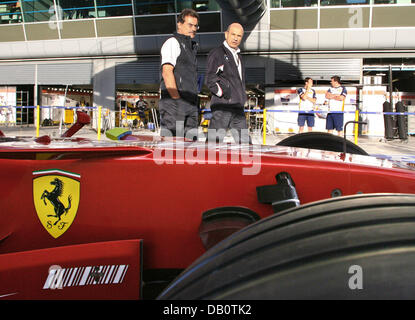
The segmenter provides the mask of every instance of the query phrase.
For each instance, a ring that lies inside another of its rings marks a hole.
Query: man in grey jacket
[[[236,143],[250,143],[250,139],[244,110],[244,106],[246,101],[244,65],[240,53],[239,46],[243,38],[244,30],[242,26],[238,23],[232,23],[225,33],[225,40],[222,45],[210,51],[207,61],[206,79],[206,83],[212,95],[211,102],[211,108],[213,116],[210,122],[208,133],[208,141],[215,141],[222,142],[227,130],[231,129],[232,134]]]

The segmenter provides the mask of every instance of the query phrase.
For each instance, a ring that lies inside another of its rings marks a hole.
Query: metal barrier
[[[95,107],[75,107],[53,106],[0,106],[0,115],[3,115],[0,119],[0,125],[20,127],[24,125],[34,125],[36,132],[36,137],[39,137],[41,127],[46,127],[59,126],[59,134],[61,135],[63,130],[62,126],[74,123],[76,118],[76,111],[73,115],[73,120],[69,122],[65,122],[65,110],[81,110],[87,112],[98,112],[99,108]],[[15,112],[13,116],[13,109],[33,109],[33,121],[27,121],[24,123],[16,121]],[[42,111],[46,109],[53,110],[60,110],[59,114],[52,115],[52,111],[48,116],[41,116]],[[91,118],[98,117],[96,115]],[[91,127],[93,124],[91,121]],[[100,133],[100,130],[96,131]]]
[[[111,129],[117,118],[116,113],[121,111],[114,111],[100,106],[96,107],[75,107],[53,106],[0,106],[0,126],[4,124],[7,126],[12,125],[18,126],[23,124],[22,123],[18,124],[12,114],[13,112],[13,108],[28,109],[32,109],[36,112],[34,116],[34,124],[36,128],[36,136],[39,136],[40,127],[44,125],[39,122],[41,122],[41,109],[54,109],[61,110],[59,117],[59,134],[62,135],[62,126],[65,125],[65,115],[64,110],[79,110],[92,112],[91,122],[90,126],[97,131],[97,139],[100,140],[102,131],[105,133],[106,129]],[[262,114],[262,128],[261,126],[263,144],[266,145],[267,127],[267,113],[271,112],[280,113],[304,113],[304,111],[298,110],[277,110],[264,108],[266,109],[244,109],[246,113]],[[410,116],[415,115],[415,112],[382,112],[360,111],[357,109],[354,111],[330,111],[332,113],[344,113],[355,114],[355,121],[357,122],[359,118],[359,115],[366,114],[391,115],[402,116]],[[159,122],[156,111],[152,108],[149,116],[151,116],[154,126],[154,131],[159,131]],[[354,134],[355,144],[357,144],[358,130],[358,125],[355,123]],[[322,113],[327,114],[329,111],[323,110],[316,110],[312,111],[307,112],[315,114]],[[49,120],[54,124],[56,124],[50,118]],[[211,109],[204,109],[205,111],[209,111]],[[43,123],[47,118],[42,119]],[[125,118],[127,118],[127,113],[125,113]],[[131,126],[130,125],[127,121],[127,126]],[[24,124],[29,124],[28,122]]]
[[[40,136],[40,128],[48,126],[59,126],[59,135],[63,134],[63,126],[76,122],[76,112],[74,112],[72,121],[65,122],[65,111],[70,110],[76,111],[79,110],[90,113],[91,117],[91,122],[89,126],[97,132],[97,139],[101,140],[101,133],[105,133],[105,131],[113,127],[117,118],[116,111],[100,106],[96,107],[87,107],[47,106],[0,106],[0,125],[21,127],[24,125],[34,125],[36,130],[36,137]],[[17,109],[33,109],[33,121],[19,122],[16,121],[16,113]],[[152,124],[152,129],[157,132],[159,129],[159,122],[157,118],[157,113],[152,107],[149,113],[149,123]],[[48,116],[41,115],[43,110],[47,109],[51,110]],[[131,125],[128,121],[120,121],[120,125],[125,124],[132,129]],[[53,114],[53,110],[59,110],[59,114]],[[124,117],[127,120],[127,112]]]
[[[266,145],[267,123],[267,113],[271,112],[282,113],[302,113],[323,114],[332,113],[355,114],[355,122],[359,122],[359,116],[365,114],[391,115],[404,116],[415,115],[415,112],[382,112],[360,111],[358,108],[354,111],[337,111],[315,110],[306,112],[303,110],[282,110],[266,109],[259,110],[245,109],[246,113],[263,113],[263,123],[262,128],[263,144]],[[354,130],[354,143],[358,145],[358,124],[355,123]]]

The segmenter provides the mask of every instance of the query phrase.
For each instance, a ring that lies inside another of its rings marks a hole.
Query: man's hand
[[[227,99],[227,100],[231,98],[230,84],[229,81],[224,78],[220,77],[219,82],[218,80],[218,85],[220,86],[222,93],[221,98]]]

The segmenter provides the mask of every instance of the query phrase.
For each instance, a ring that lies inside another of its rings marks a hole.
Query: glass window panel
[[[199,21],[200,28],[197,32],[221,32],[221,20],[220,13],[200,13],[200,23]]]
[[[59,15],[60,19],[76,19],[91,18],[96,17],[96,13],[94,4],[94,0],[55,0],[58,7]]]
[[[21,5],[24,17],[25,22],[48,21],[56,21],[56,13],[55,13],[53,0],[21,0]]]
[[[174,15],[159,15],[161,16],[154,15],[156,16],[141,17],[135,18],[136,24],[136,34],[139,35],[165,34],[170,34],[176,31],[176,21]]]
[[[136,20],[136,34],[139,35],[164,34],[170,34],[176,31],[176,20],[174,14],[167,14],[165,15],[157,15],[137,17]],[[201,12],[200,17],[200,28],[197,32],[221,32],[221,17],[220,13],[205,13]]]
[[[415,0],[374,0],[374,4],[408,4],[415,3]]]
[[[129,16],[133,14],[132,11],[132,5],[131,0],[96,0],[97,9],[97,13],[98,17],[102,17],[123,16]]]
[[[191,8],[197,11],[203,12],[204,11],[220,11],[220,7],[215,0],[195,0],[191,1],[187,0],[176,0],[177,2],[177,12],[181,12],[183,9],[187,8]]]
[[[321,0],[320,5],[321,3],[321,6],[342,5],[354,5],[369,4],[370,2],[370,0]]]
[[[304,7],[317,6],[318,4],[318,0],[271,0],[271,8],[296,7]]]
[[[22,15],[21,10],[20,1],[0,1],[0,24],[21,23],[22,21]]]
[[[135,9],[135,14],[138,15],[158,14],[171,13],[175,13],[175,0],[150,0],[144,1],[136,0],[134,1]]]
[[[215,0],[195,0],[191,1],[185,0],[150,0],[144,1],[134,0],[135,12],[136,16],[137,15],[160,14],[181,12],[185,8],[191,8],[195,10],[200,12],[207,11],[220,11],[220,7]]]

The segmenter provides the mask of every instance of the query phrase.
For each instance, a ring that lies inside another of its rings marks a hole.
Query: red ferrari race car
[[[412,272],[415,266],[415,170],[410,166],[360,154],[281,146],[216,144],[138,136],[111,132],[116,141],[95,141],[71,137],[76,130],[72,127],[61,139],[0,136],[0,299],[187,299],[229,299],[414,297],[415,282]],[[89,120],[78,115],[78,128]]]

